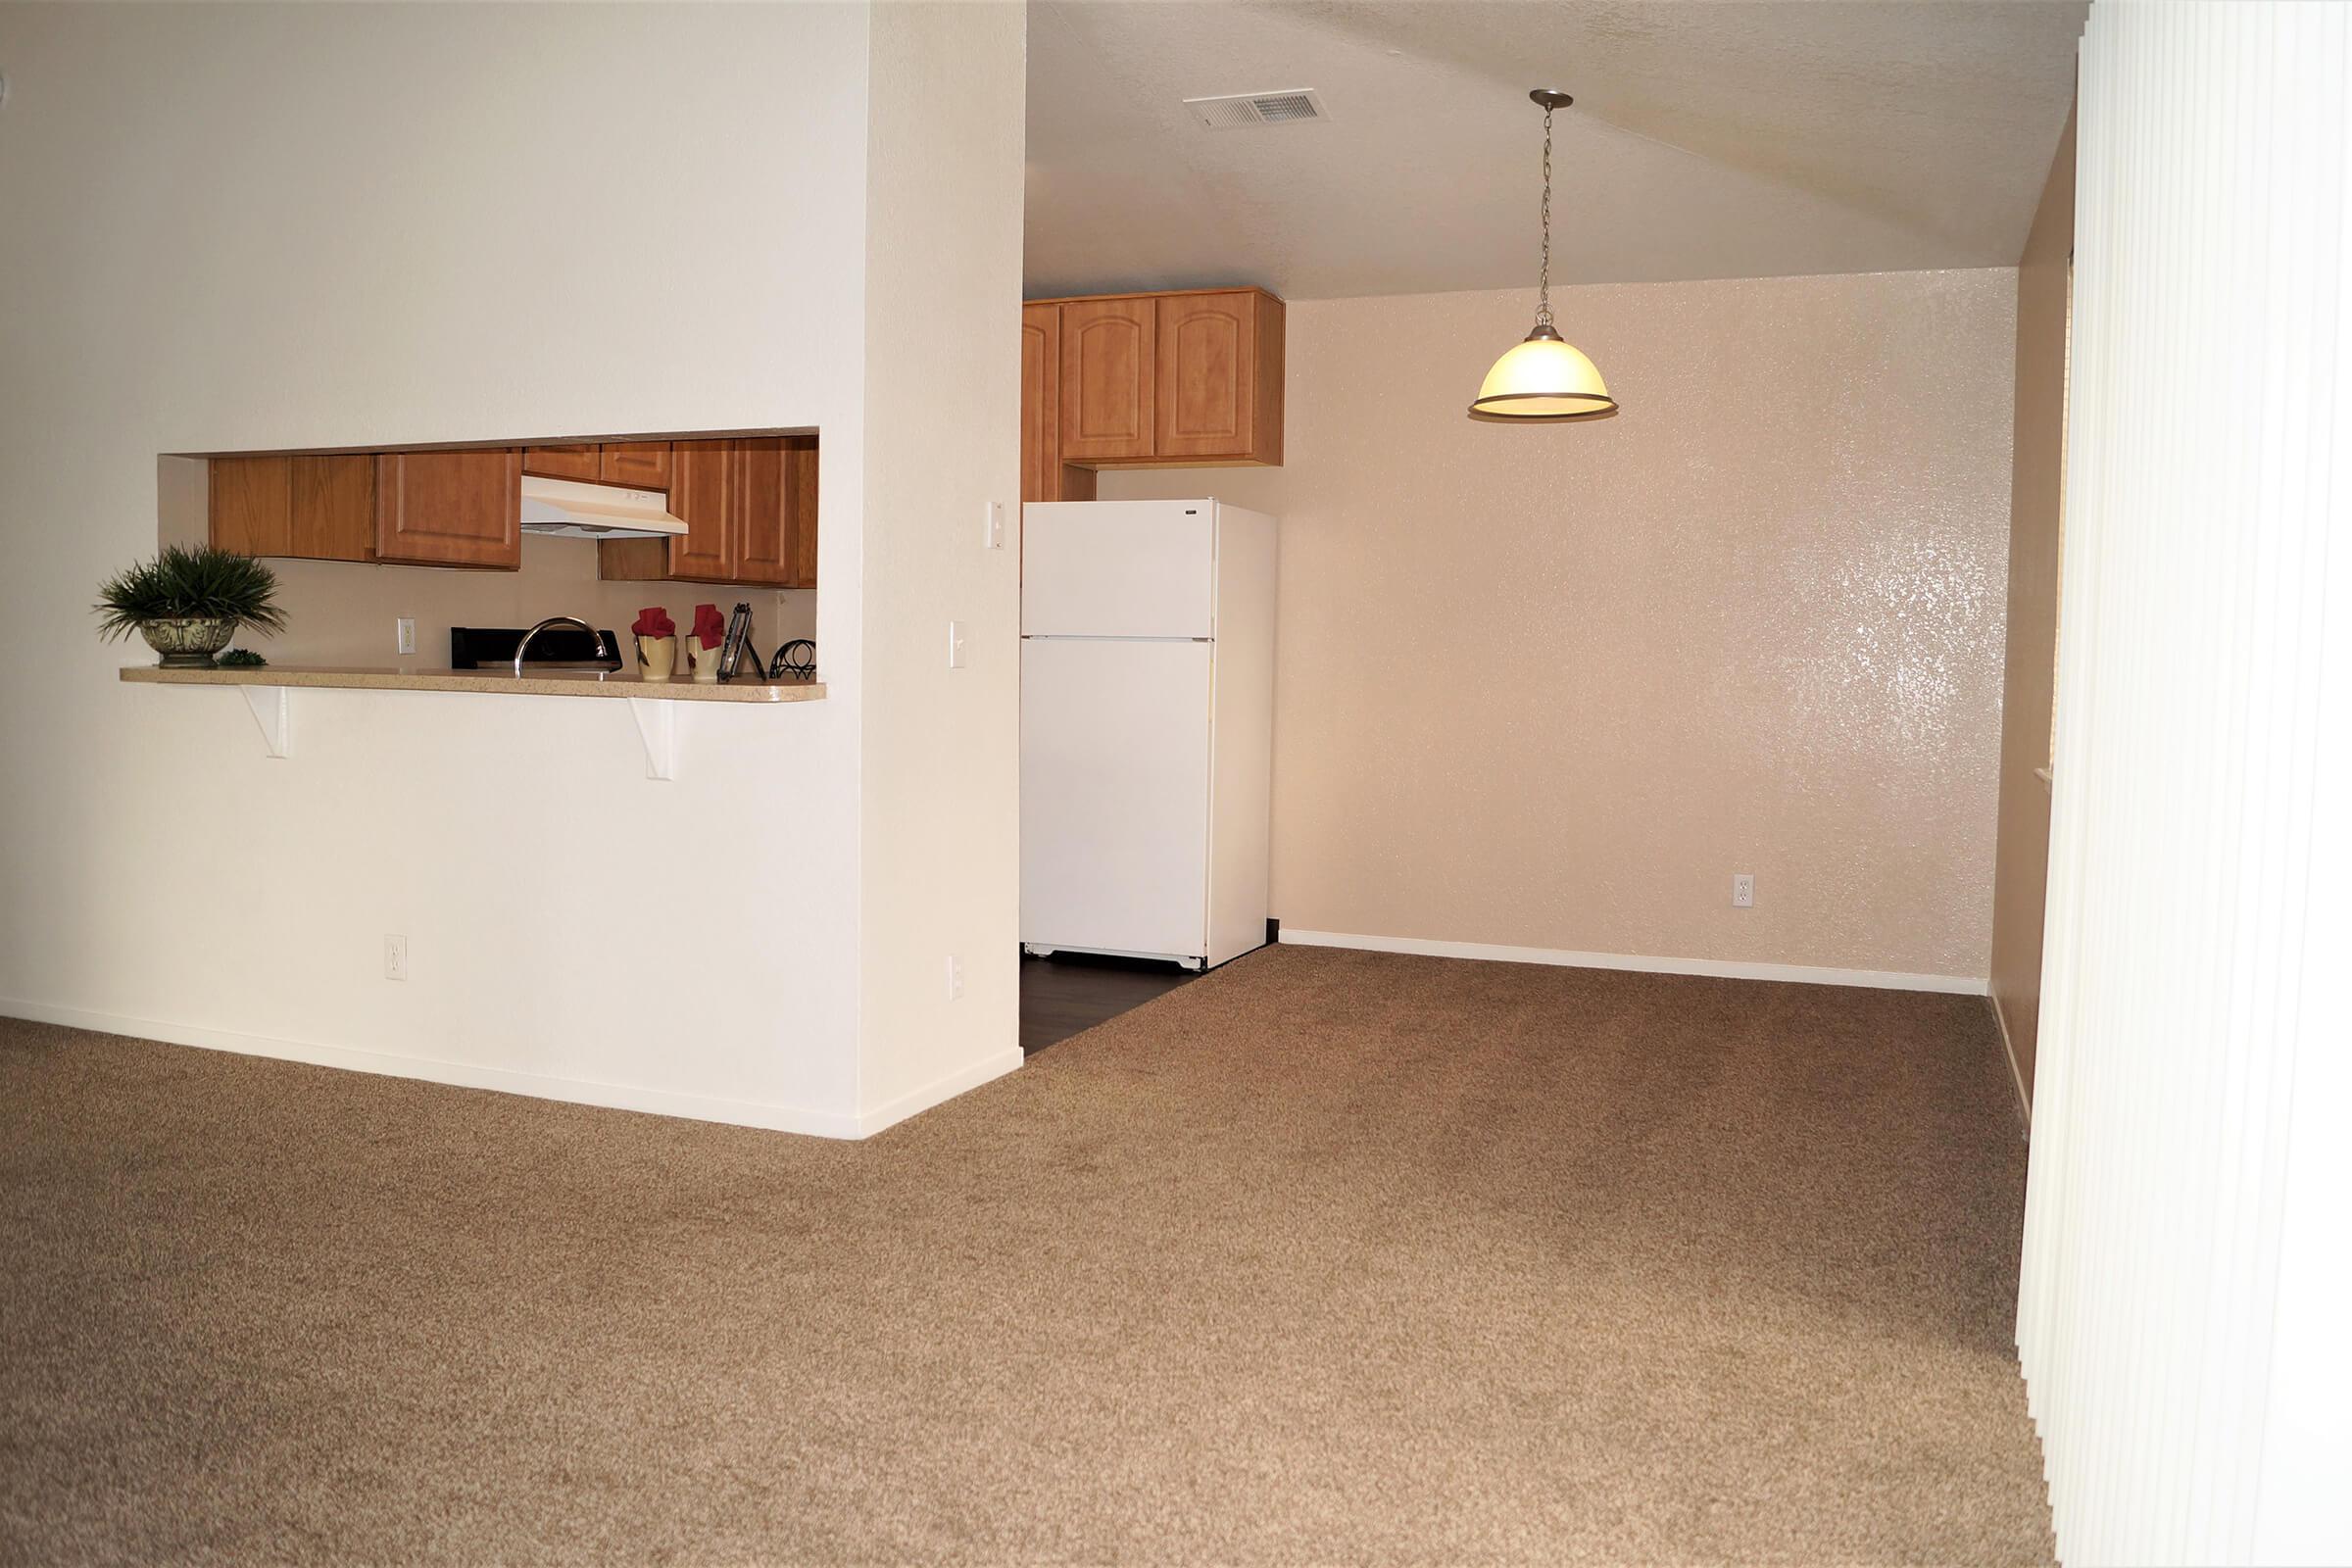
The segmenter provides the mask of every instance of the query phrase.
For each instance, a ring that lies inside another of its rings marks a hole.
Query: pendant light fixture
[[[1473,418],[1521,422],[1560,422],[1608,416],[1618,409],[1592,361],[1563,340],[1553,326],[1548,298],[1550,249],[1552,116],[1574,102],[1569,93],[1538,88],[1528,96],[1544,110],[1542,270],[1536,323],[1526,339],[1502,355],[1489,371],[1469,412]]]

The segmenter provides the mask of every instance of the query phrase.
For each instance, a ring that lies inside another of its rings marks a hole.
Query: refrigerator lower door
[[[1206,955],[1211,645],[1205,642],[1027,638],[1023,640],[1021,734],[1021,941],[1028,946],[1201,959]]]

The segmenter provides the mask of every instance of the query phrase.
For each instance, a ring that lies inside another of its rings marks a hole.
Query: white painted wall
[[[2018,1338],[2031,1407],[2041,1431],[2057,1544],[2068,1563],[2334,1565],[2352,1562],[2352,1340],[2344,1332],[2352,1280],[2352,1066],[2340,982],[2352,925],[2338,891],[2352,876],[2352,566],[2343,477],[2352,450],[2352,18],[2341,5],[2110,3],[2092,7],[2082,52],[2073,342],[2047,923]],[[2227,365],[2227,396],[2177,396]]]
[[[867,210],[864,669],[868,672],[861,732],[863,861],[861,1101],[870,1113],[891,1114],[1018,1065],[1018,441],[1025,49],[1024,7],[941,1],[878,6],[873,16]],[[985,505],[1003,501],[1008,517],[1003,549],[983,547]],[[966,667],[948,668],[947,626],[963,623]],[[949,957],[960,958],[963,997],[949,1000]]]
[[[866,698],[864,451],[870,17],[865,7],[220,7],[0,8],[0,621],[24,678],[0,683],[0,1011],[839,1133],[870,1129],[859,1086],[860,956],[896,941],[860,918],[861,716]],[[157,452],[492,439],[523,430],[820,427],[824,435],[818,636],[829,699],[772,710],[698,707],[681,713],[681,778],[648,781],[626,710],[612,704],[416,694],[298,693],[293,757],[268,761],[235,693],[123,687],[115,669],[146,654],[98,644],[86,607],[101,576],[153,547]],[[946,159],[980,148],[984,189],[1020,156],[1017,11],[1010,53],[994,33],[962,116],[1010,114],[1008,128],[934,120]],[[947,858],[925,874],[967,916],[1015,894],[988,860]],[[968,999],[964,1037],[1014,1041],[1012,1005],[991,990]],[[938,328],[955,354],[1006,325],[943,311]],[[959,249],[934,245],[923,259],[941,291],[964,303]],[[869,1032],[862,1053],[880,1080],[903,1082],[896,1037]],[[385,932],[409,935],[414,979],[379,977]],[[956,449],[965,412],[947,404],[923,414],[938,450]]]

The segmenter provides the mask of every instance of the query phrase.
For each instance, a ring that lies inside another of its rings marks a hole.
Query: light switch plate
[[[416,653],[416,623],[414,617],[396,617],[396,648],[399,655],[412,656]]]
[[[1005,548],[1007,517],[1006,506],[1004,502],[992,500],[986,503],[986,514],[984,523],[984,548],[999,550]]]
[[[948,625],[948,666],[952,669],[965,668],[965,644],[964,629],[961,622],[952,620]]]

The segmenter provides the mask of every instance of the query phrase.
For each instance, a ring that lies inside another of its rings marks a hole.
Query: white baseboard
[[[858,1139],[970,1086],[935,1084],[880,1111],[858,1116],[763,1102],[680,1093],[205,1028],[0,998],[0,1015],[134,1038],[576,1103],[839,1139]],[[990,1061],[994,1069],[971,1079],[974,1084],[1006,1069]],[[1010,1066],[1020,1065],[1021,1054],[1013,1050]]]
[[[2008,1066],[2029,1140],[2031,1134],[2032,1106],[2012,1039],[2008,1022],[1998,995],[1987,990],[1987,999],[1996,1021],[2002,1043],[2004,1058]]]
[[[1495,961],[1981,996],[1989,994],[1986,979],[1976,977],[1858,970],[1758,962],[1591,953],[1476,943],[1300,930],[1284,925],[1279,934],[1281,943]]]
[[[1026,1053],[1015,1047],[991,1055],[860,1114],[855,1136],[862,1139],[930,1108],[982,1084],[1022,1067]]]

